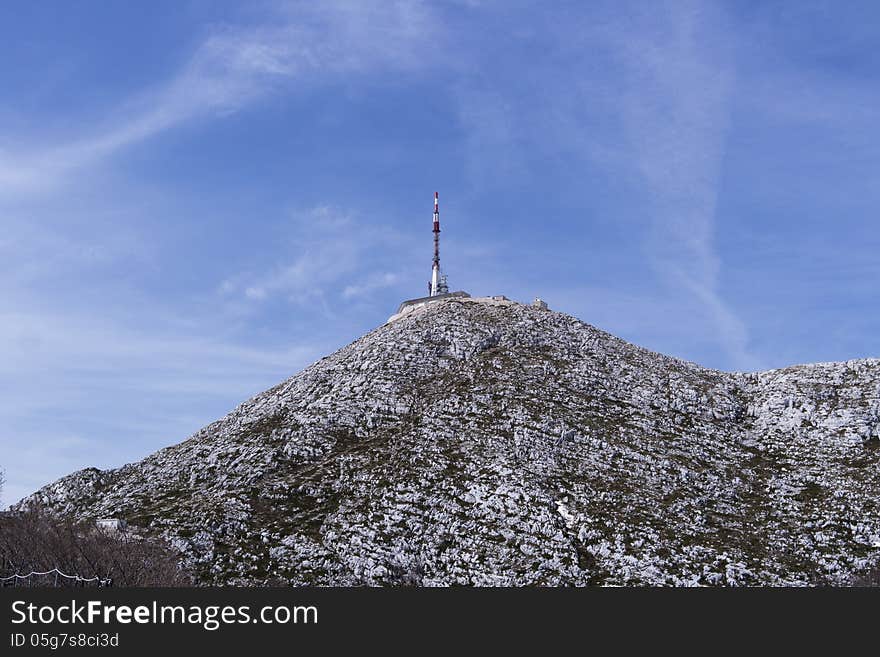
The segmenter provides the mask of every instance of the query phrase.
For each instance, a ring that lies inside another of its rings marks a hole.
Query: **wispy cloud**
[[[719,279],[722,263],[715,241],[716,212],[729,125],[731,97],[736,78],[736,54],[723,13],[700,3],[667,3],[662,10],[650,11],[650,20],[638,21],[639,30],[628,30],[616,44],[627,74],[622,104],[625,127],[638,169],[649,190],[650,229],[646,240],[647,251],[656,270],[676,289],[692,295],[700,302],[717,330],[718,339],[737,368],[749,369],[758,366],[758,360],[750,353],[747,327],[721,296]]]
[[[361,222],[356,214],[327,206],[319,206],[308,211],[292,213],[288,227],[290,260],[271,265],[264,270],[240,273],[225,280],[218,286],[221,296],[235,303],[243,300],[256,304],[279,299],[292,304],[314,303],[328,312],[330,302],[341,298],[346,300],[395,285],[401,280],[399,274],[385,270],[391,253],[409,241],[388,226]]]
[[[341,295],[347,299],[366,296],[375,291],[397,284],[400,280],[400,276],[390,272],[370,274],[361,282],[345,286]]]
[[[313,84],[339,74],[416,70],[424,59],[419,44],[430,24],[429,12],[421,3],[400,2],[376,3],[325,2],[294,4],[296,12],[281,12],[279,24],[248,28],[220,27],[195,48],[194,54],[170,80],[135,98],[125,99],[111,116],[124,116],[122,120],[98,117],[99,132],[84,126],[82,132],[55,146],[12,152],[0,149],[0,193],[42,191],[75,170],[92,165],[130,145],[135,144],[185,122],[202,117],[215,117],[233,113],[284,86]]]

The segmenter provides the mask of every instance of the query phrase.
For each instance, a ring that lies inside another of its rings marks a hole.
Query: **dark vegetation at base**
[[[178,567],[178,555],[165,544],[123,531],[109,531],[101,529],[89,522],[77,522],[52,516],[39,511],[28,511],[24,513],[0,516],[0,578],[56,569],[68,574],[88,578],[97,577],[116,587],[163,587],[192,585],[192,579]],[[19,585],[32,586],[67,586],[78,585],[77,581],[51,576],[45,576],[19,580]],[[8,581],[3,584],[11,587],[14,582]]]
[[[861,587],[880,587],[880,567],[876,567],[866,573],[854,578],[850,583],[852,586]]]

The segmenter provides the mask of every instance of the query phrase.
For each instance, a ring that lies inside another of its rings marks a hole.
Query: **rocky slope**
[[[141,531],[169,538],[206,583],[489,585],[630,584],[675,585],[841,583],[880,561],[880,359],[812,365],[754,374],[727,374],[640,349],[567,315],[512,303],[457,299],[436,303],[380,328],[249,401],[181,443],[114,471],[85,469],[47,486],[19,504],[43,504],[58,513],[89,517],[121,516]]]

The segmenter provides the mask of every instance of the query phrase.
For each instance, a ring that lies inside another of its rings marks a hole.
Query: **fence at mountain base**
[[[110,587],[113,583],[112,579],[95,576],[91,577],[83,577],[77,574],[67,574],[56,568],[47,571],[39,572],[35,571],[25,574],[14,573],[8,576],[0,577],[0,588],[13,587],[93,587]]]

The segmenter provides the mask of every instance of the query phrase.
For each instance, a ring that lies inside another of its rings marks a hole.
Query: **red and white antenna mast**
[[[431,279],[429,295],[434,297],[445,292],[446,282],[440,274],[440,194],[434,191],[434,261],[431,270]]]

